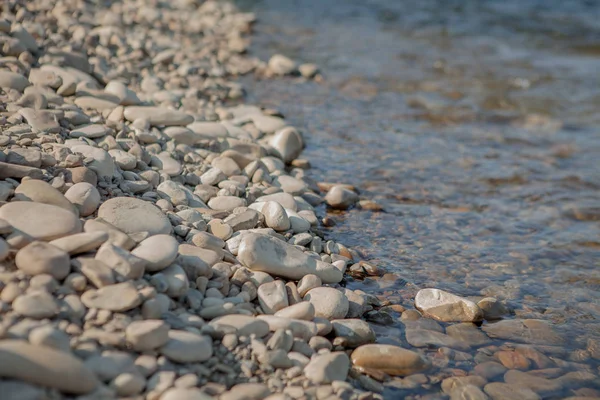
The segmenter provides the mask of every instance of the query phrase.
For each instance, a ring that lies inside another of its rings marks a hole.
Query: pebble
[[[284,281],[277,280],[276,281],[265,283],[259,286],[257,294],[261,308],[266,314],[274,314],[278,311],[288,306],[288,299]]]
[[[168,340],[165,345],[160,348],[159,352],[173,362],[183,363],[202,362],[210,359],[213,353],[212,340],[207,336],[200,335],[190,332],[178,330],[170,330],[168,333]]]
[[[84,253],[98,249],[103,243],[107,241],[109,237],[108,233],[100,231],[94,232],[85,232],[60,238],[52,241],[49,244],[62,250],[72,255]]]
[[[232,329],[240,336],[249,336],[253,334],[260,338],[266,336],[269,332],[269,326],[266,322],[251,316],[241,315],[227,315],[212,320],[209,324],[215,328],[224,327]]]
[[[92,215],[97,209],[100,204],[101,200],[100,194],[94,185],[86,182],[81,182],[73,185],[66,191],[64,196],[73,204],[77,207],[79,214],[84,217]]]
[[[158,126],[185,126],[193,122],[193,117],[183,112],[159,107],[145,106],[127,106],[124,111],[124,117],[129,121],[133,122],[140,119],[146,119],[151,125]]]
[[[252,233],[247,233],[242,236],[238,251],[238,260],[247,267],[253,270],[265,272],[285,278],[297,280],[302,278],[305,274],[313,274],[319,276],[324,283],[336,283],[342,280],[342,273],[332,265],[310,257],[294,247],[276,238],[260,234]]]
[[[371,328],[368,323],[360,319],[339,319],[331,321],[332,327],[336,337],[336,340],[343,339],[343,343],[344,347],[356,348],[357,347],[365,344],[374,343],[376,339],[375,333]]]
[[[296,63],[289,58],[281,54],[277,54],[272,56],[268,62],[268,66],[270,70],[274,73],[278,75],[288,75],[296,70]]]
[[[310,302],[315,308],[315,315],[329,320],[342,319],[346,317],[349,309],[349,302],[347,298],[343,293],[336,289],[327,287],[319,287],[309,290],[303,298],[306,301]]]
[[[98,381],[92,372],[80,361],[70,354],[43,346],[31,345],[21,341],[13,340],[1,340],[0,345],[0,377],[17,379],[34,384],[59,390],[66,393],[77,394],[86,394],[92,392],[98,385]]]
[[[259,211],[265,216],[265,222],[267,226],[277,231],[287,231],[291,225],[290,220],[283,206],[278,203],[274,201],[266,201]]]
[[[165,345],[169,339],[169,325],[161,320],[145,320],[143,321],[134,321],[128,326],[125,332],[127,342],[130,344],[135,351],[142,352],[152,350]]]
[[[170,388],[163,393],[160,397],[160,400],[213,400],[215,397],[210,396],[199,389],[195,388]]]
[[[297,303],[281,309],[274,314],[275,316],[287,318],[297,319],[309,321],[313,320],[315,316],[315,309],[312,303],[306,301],[302,301]]]
[[[49,184],[43,181],[35,179],[31,179],[25,180],[14,190],[14,201],[31,201],[31,202],[47,204],[59,207],[71,212],[76,212],[69,199],[67,198],[60,192]]]
[[[122,312],[130,310],[137,307],[141,304],[142,300],[133,284],[129,281],[112,285],[107,285],[97,290],[88,290],[81,296],[81,300],[86,307],[91,308],[95,308],[118,312]]]
[[[344,352],[333,352],[316,356],[304,367],[304,374],[313,384],[328,384],[337,381],[345,381],[347,377],[350,364],[350,360]]]
[[[63,280],[69,273],[71,269],[69,255],[66,251],[47,243],[39,241],[35,241],[27,245],[19,250],[15,258],[15,262],[18,269],[32,276],[44,274],[48,274],[58,280]]]
[[[98,210],[98,217],[125,233],[130,234],[144,232],[151,236],[161,234],[169,234],[172,229],[171,224],[166,216],[156,207],[150,203],[136,198],[126,198],[120,197],[110,199],[104,202]],[[2,210],[0,207],[0,216]]]
[[[336,185],[331,188],[326,195],[325,198],[326,203],[333,208],[345,210],[357,203],[359,199],[358,195],[353,191],[342,186],[338,186]]]
[[[274,149],[276,156],[280,158],[286,163],[290,163],[299,156],[304,146],[304,143],[301,135],[294,127],[285,127],[274,134],[269,141],[269,145]]]
[[[417,294],[415,298],[415,307],[423,313],[429,315],[438,320],[446,322],[474,322],[483,320],[483,313],[479,307],[474,303],[468,300],[444,291],[437,289],[422,289]]]
[[[116,170],[114,161],[108,152],[103,149],[86,145],[78,145],[71,146],[71,151],[74,153],[80,153],[85,157],[91,159],[91,162],[87,163],[86,166],[100,177],[107,179],[111,179],[115,174]]]
[[[48,293],[42,290],[38,291],[34,291],[18,296],[12,303],[13,310],[18,314],[27,317],[35,319],[41,319],[53,317],[59,313],[59,306],[56,300]]]
[[[130,252],[131,254],[146,261],[145,270],[149,272],[157,272],[163,270],[174,262],[177,257],[179,244],[175,238],[169,235],[159,234],[150,237],[140,242],[138,246]]]
[[[74,213],[53,205],[30,202],[11,202],[0,207],[0,218],[5,220],[16,229],[26,234],[36,240],[49,241],[81,232],[82,228],[81,222]]]
[[[404,376],[411,375],[425,370],[430,367],[428,361],[419,354],[419,353],[396,346],[383,344],[366,344],[355,349],[352,353],[351,357],[353,365],[369,369],[374,369],[390,375],[399,376]]]
[[[493,382],[487,384],[484,388],[484,392],[493,400],[510,400],[514,399],[525,400],[541,400],[540,396],[528,388],[512,384],[497,382]]]

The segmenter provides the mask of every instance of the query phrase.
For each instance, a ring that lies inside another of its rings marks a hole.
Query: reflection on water
[[[348,283],[399,302],[410,309],[417,288],[434,287],[476,298],[495,296],[513,308],[513,319],[545,319],[569,339],[557,348],[553,342],[539,348],[554,360],[543,368],[560,368],[562,372],[586,371],[597,379],[572,381],[542,398],[562,398],[579,394],[600,397],[598,372],[600,355],[600,23],[600,3],[592,0],[487,1],[275,0],[239,4],[258,13],[257,35],[253,51],[263,58],[277,52],[321,66],[325,79],[322,84],[293,78],[270,81],[246,81],[252,101],[281,110],[290,120],[310,133],[305,156],[312,162],[314,178],[354,184],[385,207],[385,214],[358,210],[335,216],[339,223],[329,236],[360,250],[363,254],[412,284],[403,287],[391,279]],[[497,337],[491,348],[473,347],[470,363],[446,365],[470,372],[484,357],[512,344]],[[402,340],[405,324],[400,321],[382,330],[380,340]],[[439,393],[439,385],[418,385],[404,393]]]

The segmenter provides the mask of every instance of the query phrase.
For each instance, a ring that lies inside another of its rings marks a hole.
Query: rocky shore
[[[501,319],[511,312],[496,298],[468,299],[436,289],[422,289],[406,302],[347,288],[344,281],[384,274],[348,247],[325,238],[322,228],[332,222],[318,212],[324,207],[340,210],[356,207],[377,210],[377,204],[359,197],[355,188],[341,183],[315,182],[305,174],[311,164],[301,158],[305,135],[276,111],[242,103],[244,92],[236,77],[251,73],[263,78],[293,75],[299,79],[319,79],[317,67],[276,54],[266,63],[247,54],[254,15],[237,11],[230,3],[185,1],[159,2],[148,0],[96,3],[74,0],[6,2],[0,22],[0,399],[158,399],[162,400],[247,399],[378,399],[387,388],[405,390],[440,387],[430,398],[473,399],[536,399],[595,381],[598,375],[582,364],[552,359],[543,353],[554,353],[566,339],[548,322],[536,319]],[[406,328],[393,343],[377,335],[378,327],[388,325],[399,319]],[[598,343],[590,343],[588,353],[600,359]]]

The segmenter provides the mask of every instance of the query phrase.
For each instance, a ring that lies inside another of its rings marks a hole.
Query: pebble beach
[[[250,103],[242,80],[318,85],[328,78],[312,60],[298,60],[275,52],[262,60],[251,51],[254,26],[261,16],[222,1],[159,1],[8,0],[0,9],[0,400],[125,399],[164,400],[413,399],[488,400],[600,399],[600,339],[589,337],[574,350],[569,347],[573,340],[558,322],[529,310],[515,310],[515,305],[492,293],[470,296],[467,289],[445,290],[434,285],[404,285],[401,277],[330,234],[349,211],[385,217],[386,210],[374,197],[339,176],[316,181],[311,174],[313,161],[302,157],[312,132],[294,123],[279,108]],[[576,207],[573,212],[580,220],[596,220],[597,208]],[[360,282],[376,282],[377,290],[371,290]]]

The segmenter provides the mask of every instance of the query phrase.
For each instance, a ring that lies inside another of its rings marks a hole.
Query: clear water
[[[308,133],[308,145],[303,156],[312,162],[314,179],[356,184],[364,198],[374,199],[386,209],[385,214],[354,209],[347,213],[333,215],[339,224],[328,232],[329,237],[359,250],[366,258],[411,283],[403,287],[385,279],[352,282],[348,285],[399,300],[410,309],[417,288],[434,287],[471,297],[494,296],[506,301],[515,311],[509,318],[538,318],[553,322],[558,332],[568,335],[564,359],[578,362],[597,375],[600,361],[577,351],[586,349],[589,339],[600,341],[600,21],[600,2],[592,0],[413,1],[351,0],[269,0],[237,2],[241,8],[257,12],[256,37],[251,51],[265,59],[278,52],[300,61],[318,63],[325,79],[320,83],[301,79],[245,80],[251,101],[281,110],[287,119]],[[585,383],[585,387],[599,388],[600,376],[595,384]],[[543,398],[563,398],[569,391]],[[430,393],[421,386],[412,393]],[[439,393],[439,386],[432,386],[431,393]]]

